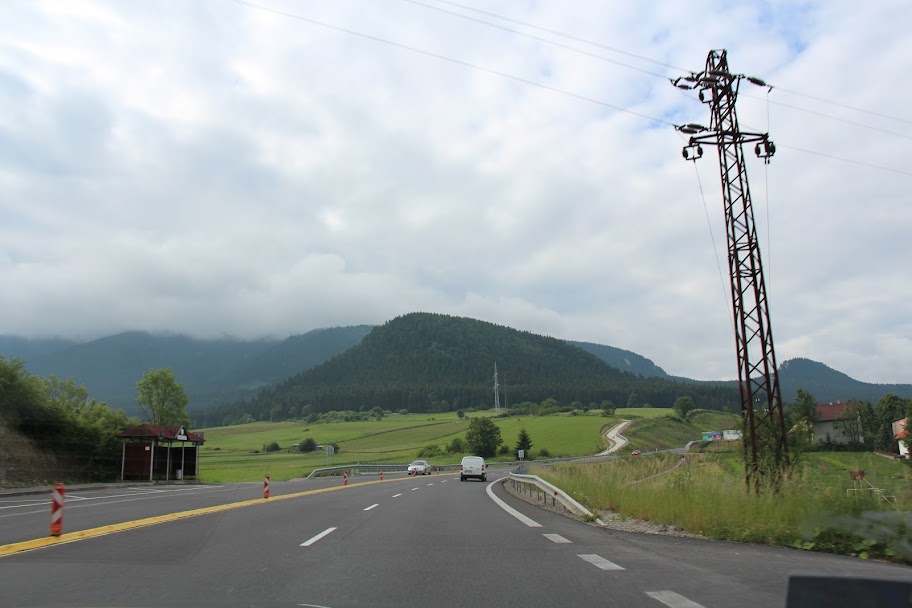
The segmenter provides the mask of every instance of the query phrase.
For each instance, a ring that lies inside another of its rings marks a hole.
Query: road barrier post
[[[65,487],[63,483],[58,482],[53,484],[52,493],[52,503],[50,521],[50,536],[60,536],[62,532],[62,527]]]
[[[343,485],[346,486],[348,485],[348,472],[346,469],[343,474]]]
[[[380,472],[380,481],[383,481],[384,477],[384,473],[382,469]]]
[[[270,495],[270,475],[267,473],[264,478],[264,487],[263,498],[268,499]]]

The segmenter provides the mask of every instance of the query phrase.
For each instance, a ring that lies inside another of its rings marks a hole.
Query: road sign
[[[521,449],[519,450],[518,451],[518,457],[521,461],[524,457],[524,451],[525,450]]]

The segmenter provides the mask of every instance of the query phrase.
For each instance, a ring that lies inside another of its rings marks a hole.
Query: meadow
[[[692,455],[664,454],[625,457],[619,460],[589,465],[565,464],[535,468],[532,472],[556,484],[594,511],[613,511],[621,516],[676,526],[685,531],[716,539],[771,544],[912,562],[912,468],[871,453],[834,453],[810,452],[799,455],[796,465],[778,493],[766,492],[756,495],[746,491],[742,461],[738,452],[709,451]],[[865,470],[865,481],[853,482],[848,472]]]
[[[390,414],[379,420],[317,423],[291,422],[262,422],[205,429],[206,442],[201,452],[200,477],[207,482],[259,481],[267,472],[274,480],[286,480],[305,476],[312,470],[323,466],[362,463],[405,463],[417,458],[421,449],[436,448],[440,455],[428,459],[435,465],[457,464],[466,453],[447,453],[447,445],[456,437],[464,438],[471,416],[493,416],[493,411],[468,413],[462,420],[455,412],[432,414]],[[618,409],[614,416],[603,416],[600,411],[568,413],[545,416],[526,416],[495,418],[505,444],[513,450],[521,429],[525,428],[532,440],[532,457],[539,457],[543,449],[552,457],[591,455],[606,448],[602,433],[625,418],[634,421],[626,434],[631,439],[631,449],[647,450],[681,446],[700,437],[700,431],[729,428],[731,415],[700,410],[691,413],[686,423],[671,416],[671,410],[662,408]],[[300,453],[290,448],[309,437],[320,445],[337,444],[340,451],[329,460],[324,453]],[[276,442],[281,450],[266,453],[266,445]],[[501,455],[493,460],[513,460],[513,455]]]

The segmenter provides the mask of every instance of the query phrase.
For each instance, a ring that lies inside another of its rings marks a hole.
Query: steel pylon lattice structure
[[[697,90],[701,101],[711,106],[711,122],[709,128],[693,123],[675,127],[679,131],[691,136],[683,151],[684,159],[695,161],[703,155],[702,145],[717,146],[726,225],[740,396],[741,413],[744,430],[745,477],[748,489],[759,492],[763,485],[769,484],[777,488],[789,459],[786,433],[766,288],[743,151],[744,144],[754,144],[754,152],[767,163],[776,150],[767,133],[753,133],[740,131],[735,107],[740,84],[744,80],[759,86],[767,86],[762,80],[729,72],[726,50],[714,50],[709,53],[704,70],[671,81],[678,88]]]

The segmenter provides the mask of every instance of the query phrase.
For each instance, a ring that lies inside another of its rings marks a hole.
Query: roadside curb
[[[139,486],[157,487],[161,486],[200,485],[204,482],[199,481],[187,482],[158,482],[138,481],[129,483],[121,482],[116,483],[94,484],[82,484],[66,485],[66,491],[91,491],[109,489],[115,489]],[[0,498],[22,496],[51,494],[52,483],[45,487],[39,487],[35,486],[28,488],[22,488],[0,489]]]

